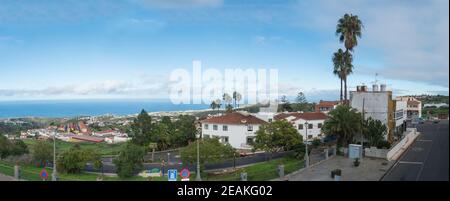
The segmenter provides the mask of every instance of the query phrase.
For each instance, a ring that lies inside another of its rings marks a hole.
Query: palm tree
[[[343,146],[347,146],[352,139],[354,135],[360,131],[361,121],[362,116],[357,111],[357,110],[347,105],[340,105],[333,110],[328,113],[329,117],[324,123],[322,130],[325,134],[330,135],[337,135],[339,145]]]
[[[224,93],[222,99],[225,103],[230,104],[231,104],[232,100],[232,98],[228,93]]]
[[[239,103],[242,98],[242,95],[239,93],[235,91],[234,93],[233,91],[234,106],[236,109]]]
[[[343,82],[344,78],[343,71],[345,65],[344,60],[344,54],[342,49],[339,49],[338,51],[333,54],[333,56],[332,61],[334,66],[333,70],[333,74],[334,74],[339,77],[340,81],[340,100],[342,103],[343,97]]]
[[[217,105],[215,101],[212,101],[210,105],[210,108],[213,110],[217,108]]]
[[[222,106],[221,101],[220,99],[217,99],[214,101],[216,105],[216,107],[218,110],[219,111],[221,107]]]
[[[339,35],[339,41],[344,44],[346,49],[345,53],[345,57],[350,58],[352,57],[349,51],[353,52],[353,48],[358,45],[358,38],[362,38],[361,37],[363,25],[361,21],[358,17],[357,15],[347,14],[346,13],[343,17],[338,20],[338,23],[336,29],[336,35]],[[347,88],[346,84],[347,76],[352,72],[351,68],[354,66],[350,66],[348,62],[347,69],[347,70],[343,72],[343,78],[345,86],[345,91],[344,98],[347,103]]]
[[[351,51],[353,51],[353,48],[358,45],[358,41],[357,38],[361,38],[361,30],[363,26],[362,22],[359,19],[357,15],[347,14],[345,14],[342,18],[338,20],[338,23],[336,29],[336,35],[339,35],[339,41],[345,45],[346,51],[346,52]]]
[[[344,95],[345,103],[348,104],[348,103],[347,94],[348,96],[347,89],[347,77],[351,74],[353,73],[353,63],[352,65],[353,58],[351,53],[347,52],[345,53],[344,54],[344,65],[342,70],[342,74],[344,83]]]

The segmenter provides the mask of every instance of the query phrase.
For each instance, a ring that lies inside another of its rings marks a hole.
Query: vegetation
[[[127,143],[125,147],[121,150],[117,158],[114,159],[113,162],[116,166],[117,170],[117,173],[120,178],[125,178],[132,177],[136,172],[141,170],[143,166],[142,164],[144,160],[145,150],[142,146],[139,146],[132,143]]]
[[[272,153],[280,151],[286,151],[291,150],[298,144],[302,143],[302,139],[297,130],[293,127],[291,123],[290,123],[285,120],[275,121],[267,124],[261,125],[258,131],[256,131],[256,136],[255,141],[253,144],[253,148],[256,150],[262,150]]]
[[[341,85],[344,81],[344,99],[346,103],[348,102],[347,95],[347,79],[348,75],[352,73],[353,69],[352,60],[352,56],[350,50],[352,53],[354,49],[358,44],[358,38],[361,38],[363,25],[361,21],[357,15],[346,14],[341,18],[339,20],[336,29],[336,35],[338,35],[340,43],[344,43],[346,49],[343,53],[340,48],[337,53],[333,56],[333,63],[335,64],[333,72],[338,75],[341,79]],[[342,64],[336,73],[336,67],[335,58],[336,54],[340,55],[341,59],[336,59],[337,63]],[[341,92],[342,95],[342,89]]]
[[[247,181],[266,181],[278,178],[279,177],[277,169],[279,165],[284,165],[284,170],[285,174],[291,173],[303,167],[304,161],[296,158],[292,156],[288,156],[281,158],[268,161],[251,165],[246,167],[240,168],[236,171],[223,174],[202,174],[202,179],[210,181],[240,181],[240,174],[243,172],[247,173]]]
[[[373,146],[381,148],[382,147],[386,145],[385,138],[386,133],[387,135],[387,129],[385,125],[379,120],[375,120],[371,118],[369,118],[365,120],[364,133],[364,137],[368,142],[368,146]]]
[[[131,125],[132,130],[131,135],[133,138],[132,142],[137,145],[147,147],[151,143],[157,143],[157,150],[165,150],[171,148],[186,146],[189,142],[194,140],[196,131],[195,126],[195,120],[196,120],[194,116],[182,115],[179,116],[177,121],[173,123],[169,117],[163,117],[160,122],[152,123],[151,117],[147,113],[144,109],[141,112]]]
[[[58,152],[60,152],[65,151],[70,149],[75,145],[77,145],[81,147],[79,148],[86,149],[91,149],[96,150],[96,152],[102,155],[117,155],[119,152],[122,146],[124,146],[124,143],[113,144],[109,144],[105,142],[98,143],[88,142],[68,142],[60,140],[56,140],[56,147]],[[23,141],[27,146],[31,147],[35,146],[33,145],[37,143],[41,140],[30,139],[24,139]]]
[[[102,162],[101,164],[101,159],[100,155],[93,150],[89,149],[81,149],[80,146],[74,146],[70,149],[65,151],[58,155],[57,162],[58,171],[65,173],[74,174],[82,173],[81,172],[84,168],[88,162],[92,162],[97,169],[101,168]]]
[[[235,153],[234,149],[228,144],[223,144],[216,138],[212,138],[206,139],[207,138],[199,140],[199,153],[200,165],[202,169],[206,163],[214,163],[222,161],[229,159],[233,157]],[[181,159],[184,164],[195,164],[197,161],[197,143],[191,143],[186,147],[181,150]]]
[[[361,131],[361,122],[362,118],[361,114],[357,112],[357,110],[350,107],[346,105],[339,105],[333,110],[329,112],[329,117],[324,123],[322,130],[326,135],[336,135],[338,139],[338,144],[342,146],[346,146],[350,143],[353,138],[355,134]]]
[[[32,158],[35,163],[40,167],[44,167],[47,163],[52,162],[53,162],[53,146],[49,141],[39,140],[32,146]]]

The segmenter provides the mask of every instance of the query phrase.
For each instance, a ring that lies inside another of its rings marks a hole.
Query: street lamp
[[[199,142],[201,135],[201,129],[198,129],[196,133],[197,143],[197,166],[196,181],[201,181],[200,168],[200,161],[199,154],[200,156],[199,149]]]
[[[55,137],[56,133],[53,133],[53,138],[54,144],[53,142],[54,146],[53,145],[54,150],[53,155],[54,155],[53,160],[53,168],[52,177],[52,181],[57,181],[57,176],[56,161],[56,142]]]
[[[306,168],[310,167],[309,166],[309,161],[308,146],[308,129],[309,123],[307,122],[303,123],[305,124],[306,133],[305,135],[306,141],[305,145],[306,144],[305,160]]]

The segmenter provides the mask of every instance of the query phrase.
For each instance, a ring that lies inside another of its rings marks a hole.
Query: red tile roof
[[[204,123],[208,123],[227,124],[242,124],[246,125],[247,124],[263,124],[267,123],[267,122],[249,114],[247,115],[237,112],[233,112],[235,113],[228,113],[224,115],[220,116],[213,117],[200,121],[202,124]]]
[[[70,138],[78,140],[93,142],[97,142],[96,143],[104,141],[104,139],[103,138],[99,138],[90,136],[85,136],[75,135]]]
[[[418,105],[422,102],[417,101],[407,101],[407,105]]]
[[[274,117],[275,120],[279,120],[284,119],[290,116],[296,117],[292,120],[294,121],[299,119],[310,120],[324,120],[328,118],[329,117],[325,114],[321,112],[309,112],[305,113],[294,112],[290,113],[283,113],[279,114]]]

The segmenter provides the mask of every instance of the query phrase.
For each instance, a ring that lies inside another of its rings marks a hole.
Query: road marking
[[[433,143],[435,142],[431,141],[431,146],[430,146],[425,159],[424,162],[425,164],[428,159],[430,154],[433,147]],[[419,171],[418,176],[417,174],[416,181],[418,181],[419,180],[421,175],[424,168],[424,165],[422,165],[420,170]],[[436,133],[433,134],[436,134],[437,132],[438,131],[439,131],[439,127],[440,129],[439,124],[436,129],[436,132]]]
[[[424,163],[422,162],[417,162],[403,161],[399,161],[400,164],[414,164],[421,165]]]

